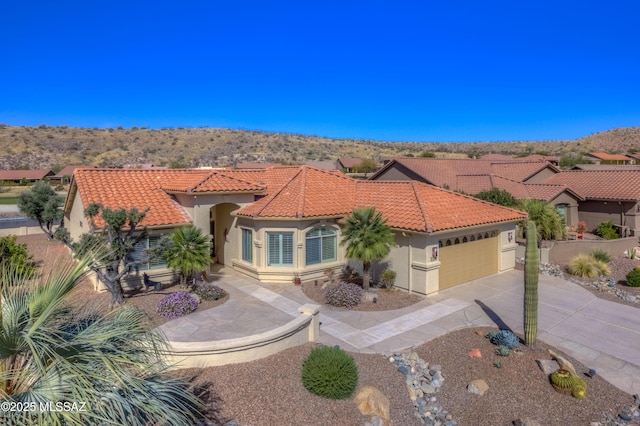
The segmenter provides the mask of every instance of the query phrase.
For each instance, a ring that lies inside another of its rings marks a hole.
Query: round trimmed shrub
[[[317,395],[331,399],[342,399],[350,397],[354,392],[356,388],[358,380],[358,371],[353,358],[341,349],[327,346],[314,348],[303,363],[302,370],[302,381],[305,388],[310,392]]]
[[[626,279],[627,285],[633,287],[640,287],[640,269],[636,268],[634,268],[627,274]]]
[[[199,296],[201,300],[209,301],[210,300],[217,300],[222,298],[227,294],[224,290],[218,286],[211,284],[201,284],[197,285],[193,292],[194,293]]]
[[[358,305],[362,301],[363,290],[359,285],[346,282],[338,282],[340,283],[330,286],[326,291],[324,297],[327,304],[340,307],[352,308]]]
[[[188,292],[180,291],[169,295],[160,300],[157,305],[156,310],[159,315],[170,318],[180,318],[193,312],[197,309],[198,303]]]

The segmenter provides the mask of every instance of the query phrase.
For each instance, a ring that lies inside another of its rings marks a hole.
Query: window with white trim
[[[328,262],[335,261],[337,256],[337,233],[334,229],[321,227],[313,229],[306,233],[305,243],[306,251],[306,265],[310,265]]]
[[[141,240],[135,245],[133,250],[128,254],[128,261],[140,261],[146,257],[146,250],[158,246],[160,243],[161,235],[153,235],[155,236],[150,236]],[[167,268],[167,262],[161,257],[157,257],[146,262],[140,264],[134,267],[133,268],[139,271]]]
[[[242,232],[242,260],[248,262],[253,263],[253,232],[251,229],[241,228]]]
[[[293,266],[293,232],[267,232],[267,266]]]

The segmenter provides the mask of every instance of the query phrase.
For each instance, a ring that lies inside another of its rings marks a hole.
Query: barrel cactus
[[[586,396],[586,383],[582,378],[575,376],[569,371],[565,369],[560,369],[551,374],[550,379],[553,386],[559,393],[570,394],[577,399],[584,399]]]

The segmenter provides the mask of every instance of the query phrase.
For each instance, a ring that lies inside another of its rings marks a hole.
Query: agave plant
[[[149,324],[145,313],[131,306],[122,306],[104,315],[88,306],[81,310],[70,308],[66,302],[71,291],[83,276],[88,261],[82,260],[74,264],[69,263],[48,275],[29,281],[8,269],[3,271],[1,295],[0,326],[0,403],[20,402],[22,406],[34,409],[0,412],[0,424],[83,425],[89,424],[112,425],[137,425],[162,424],[181,425],[194,424],[200,417],[201,402],[187,389],[187,385],[178,379],[170,379],[163,376],[166,367],[161,354],[164,343],[162,337]],[[70,409],[52,410],[50,404],[67,404]]]

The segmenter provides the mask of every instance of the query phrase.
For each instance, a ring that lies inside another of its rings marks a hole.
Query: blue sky
[[[69,1],[55,2],[3,0],[0,30],[0,123],[12,125],[68,125],[76,127],[224,127],[287,132],[322,136],[397,141],[477,141],[571,139],[616,127],[640,126],[640,2],[635,0],[599,2],[569,1],[355,1],[197,1],[171,2]]]

